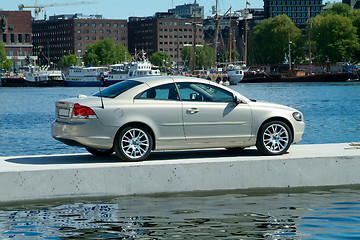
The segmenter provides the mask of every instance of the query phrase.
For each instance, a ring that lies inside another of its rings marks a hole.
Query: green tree
[[[213,58],[214,52],[213,48],[209,46],[206,44],[202,45],[204,46],[200,46],[196,47],[195,68],[198,69],[206,69],[211,67],[213,63]],[[185,46],[187,47],[184,47],[181,53],[181,56],[185,64],[188,68],[191,66],[192,62],[192,54],[193,48],[189,46]]]
[[[312,33],[317,53],[317,60],[321,62],[329,61],[331,62],[346,61],[350,61],[354,60],[355,53],[359,48],[359,39],[357,35],[357,28],[353,26],[352,21],[350,18],[341,15],[327,14],[322,14],[324,15],[319,15],[312,19],[313,26]]]
[[[287,15],[279,15],[274,18],[265,19],[259,23],[253,28],[249,42],[249,54],[248,61],[252,64],[280,64],[284,62],[285,55],[289,53],[289,43],[291,43],[291,54],[292,59],[300,59],[304,54],[302,48],[304,45],[304,39],[299,28],[298,29]]]
[[[162,67],[165,64],[167,67],[170,66],[170,62],[169,61],[170,57],[169,54],[166,53],[161,51],[157,51],[159,52],[154,53],[150,58],[151,63],[156,66]]]
[[[68,67],[73,66],[78,64],[78,59],[74,54],[71,54],[63,56],[59,62],[57,63],[61,66],[64,67]]]
[[[341,15],[347,17],[351,17],[352,13],[351,8],[348,4],[337,2],[339,3],[334,3],[332,7],[324,12],[323,11],[322,15],[326,15],[330,14],[335,15]]]
[[[128,60],[130,57],[130,55],[123,45],[119,43],[120,44],[114,44],[113,40],[108,39],[104,39],[104,40],[97,41],[97,42],[87,47],[85,55],[83,57],[85,66],[90,64],[93,65],[102,65],[113,64],[118,62],[122,62]]]
[[[12,67],[12,63],[11,61],[7,59],[7,57],[5,53],[5,48],[3,42],[0,42],[0,69],[5,70],[3,71],[7,71],[11,69]]]

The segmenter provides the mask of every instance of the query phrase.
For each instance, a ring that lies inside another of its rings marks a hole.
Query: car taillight
[[[89,107],[80,105],[81,104],[76,103],[73,108],[73,113],[72,111],[73,118],[97,118],[95,112],[90,108]]]

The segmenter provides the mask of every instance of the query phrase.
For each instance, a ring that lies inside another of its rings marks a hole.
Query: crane
[[[25,9],[26,8],[34,8],[35,10],[35,20],[39,20],[39,14],[43,8],[47,7],[62,6],[74,5],[91,4],[96,4],[99,2],[95,1],[83,1],[79,2],[65,3],[55,4],[57,3],[50,4],[38,5],[38,0],[36,0],[34,6],[26,6],[23,4],[19,5],[18,7],[20,11]]]

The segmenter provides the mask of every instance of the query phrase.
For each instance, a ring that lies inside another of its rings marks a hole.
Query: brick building
[[[128,45],[127,20],[107,19],[103,19],[101,15],[84,16],[81,14],[61,15],[52,16],[47,20],[33,21],[32,27],[33,31],[33,35],[34,55],[38,55],[40,64],[46,64],[49,62],[57,63],[61,59],[63,55],[73,54],[81,58],[85,54],[85,50],[88,45],[103,39],[112,39],[116,44],[121,43],[128,49]]]
[[[32,41],[31,15],[31,11],[0,11],[0,26],[1,40],[5,47],[5,51],[8,59],[12,61],[14,69],[18,68],[23,65],[29,64],[37,58],[32,55],[33,48]]]
[[[148,53],[149,56],[158,51],[164,52],[170,55],[172,61],[181,62],[180,54],[184,46],[193,44],[194,40],[194,29],[193,19],[187,19],[175,17],[175,15],[171,13],[156,13],[155,16],[147,17],[133,17],[129,18],[128,27],[129,35],[129,50],[131,54],[133,54],[138,51],[143,50]],[[203,29],[202,25],[196,27],[196,44],[203,44]],[[201,18],[196,22],[202,23]]]

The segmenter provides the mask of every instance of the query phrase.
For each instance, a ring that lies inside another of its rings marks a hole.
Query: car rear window
[[[137,81],[125,80],[127,81],[122,81],[113,85],[110,86],[101,91],[101,96],[103,97],[110,98],[114,98],[119,95],[128,90],[143,83]],[[99,96],[100,98],[100,92],[98,92],[93,95],[94,96]]]

